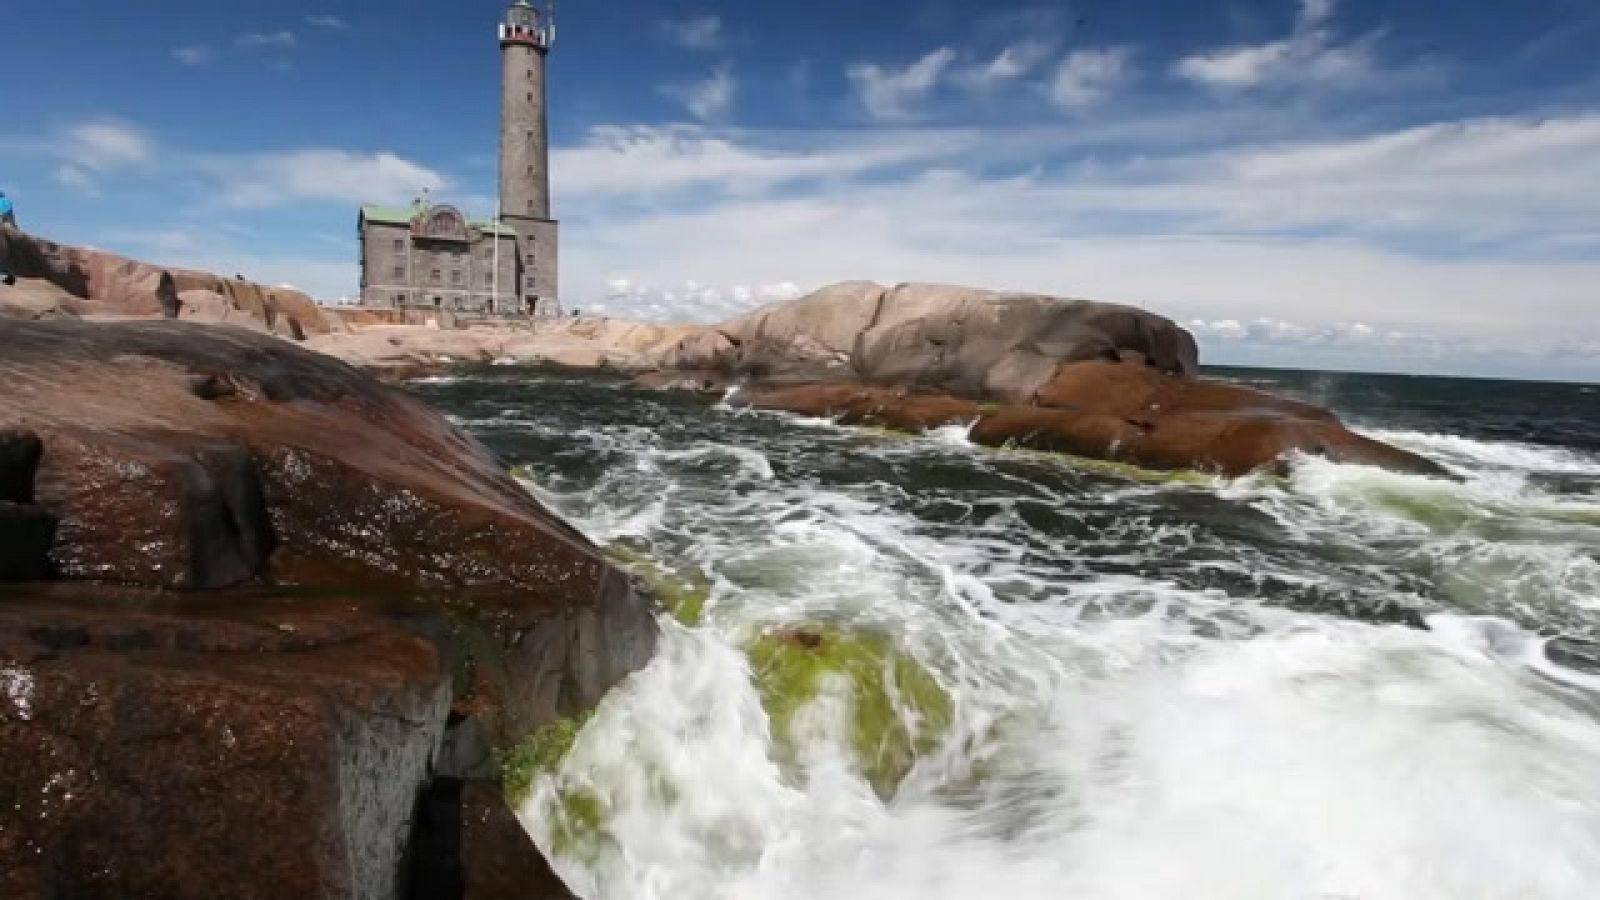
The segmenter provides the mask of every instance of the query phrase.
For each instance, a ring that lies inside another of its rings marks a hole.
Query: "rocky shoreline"
[[[0,788],[0,897],[557,897],[566,894],[502,800],[499,764],[540,731],[582,715],[653,654],[659,600],[529,495],[480,444],[405,392],[381,384],[468,363],[533,364],[626,375],[649,387],[735,394],[736,403],[912,432],[966,424],[975,443],[1062,452],[1146,467],[1244,475],[1302,453],[1448,478],[1435,463],[1353,433],[1322,408],[1199,377],[1194,338],[1165,317],[1105,303],[932,285],[843,284],[715,326],[666,326],[588,319],[453,328],[374,311],[322,309],[302,293],[55,245],[0,227],[0,258],[22,281],[0,289],[0,704],[0,754],[16,763]]]

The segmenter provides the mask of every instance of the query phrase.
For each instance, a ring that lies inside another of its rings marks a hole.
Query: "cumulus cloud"
[[[788,133],[618,130],[564,152],[555,169],[560,196],[591,211],[587,221],[570,221],[565,270],[573,303],[609,302],[613,313],[640,312],[714,305],[720,317],[751,295],[735,289],[790,281],[805,289],[851,278],[948,281],[1135,303],[1178,318],[1205,321],[1210,359],[1236,357],[1253,346],[1304,347],[1303,363],[1343,364],[1364,353],[1379,367],[1404,367],[1415,348],[1440,348],[1437,367],[1448,367],[1451,349],[1466,346],[1542,347],[1600,336],[1592,311],[1600,261],[1578,249],[1563,256],[1530,249],[1529,239],[1592,235],[1600,210],[1600,119],[1574,115],[1563,119],[1485,119],[1443,123],[1343,140],[1241,143],[1215,151],[1154,154],[1121,164],[1045,164],[1003,178],[988,174],[1001,159],[1042,159],[1110,122],[1026,134],[992,135],[912,127],[820,136],[801,145]],[[631,292],[608,291],[619,265],[627,267]],[[1477,246],[1472,254],[1396,250],[1394,246],[1455,248]],[[708,187],[684,198],[665,188]],[[1397,228],[1413,239],[1389,241]]]
[[[1259,44],[1234,46],[1185,57],[1174,64],[1173,72],[1180,78],[1215,90],[1236,91],[1304,84],[1329,87],[1348,87],[1375,83],[1399,73],[1385,73],[1374,53],[1380,34],[1371,34],[1341,43],[1329,25],[1335,11],[1335,0],[1302,0],[1291,34],[1283,38]]]
[[[666,94],[678,100],[693,117],[702,121],[708,121],[723,117],[731,110],[737,91],[737,84],[728,65],[716,69],[707,79],[686,85],[673,85],[662,89]]]
[[[847,75],[863,108],[875,119],[882,121],[902,121],[914,118],[916,106],[932,92],[956,58],[956,52],[947,46],[935,50],[905,68],[887,68],[874,63],[857,64],[848,68]]]
[[[305,21],[312,26],[328,30],[346,30],[350,25],[343,19],[334,15],[311,15],[306,17]]]
[[[612,315],[644,318],[655,321],[716,323],[736,317],[757,306],[801,296],[803,290],[793,282],[778,282],[758,284],[711,285],[692,278],[676,284],[659,286],[624,276],[606,279],[604,297],[583,306],[584,311]]]
[[[238,47],[249,49],[292,49],[298,45],[298,37],[292,32],[285,29],[273,32],[266,32],[250,33],[242,35],[235,40]]]
[[[724,24],[718,15],[705,14],[681,19],[670,19],[659,22],[659,29],[662,35],[672,42],[689,49],[707,51],[719,49],[725,43]]]
[[[349,202],[397,202],[410,199],[422,191],[437,192],[448,186],[444,177],[434,170],[391,153],[360,153],[331,149],[311,149],[275,154],[209,158],[202,164],[218,180],[219,200],[225,205],[243,208],[258,208],[284,205],[300,199]]]
[[[1118,86],[1130,77],[1130,49],[1123,47],[1078,50],[1072,53],[1062,62],[1049,89],[1052,102],[1063,109],[1075,112],[1084,110],[1102,101]]]
[[[218,52],[212,47],[205,44],[196,44],[175,48],[172,52],[174,59],[183,65],[197,67],[208,65],[216,60]]]

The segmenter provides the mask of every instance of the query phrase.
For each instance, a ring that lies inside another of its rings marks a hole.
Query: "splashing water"
[[[522,810],[525,823],[578,893],[590,898],[1407,898],[1590,898],[1600,876],[1600,678],[1547,659],[1546,639],[1600,640],[1600,456],[1579,441],[1562,447],[1441,433],[1378,417],[1376,435],[1435,457],[1465,476],[1457,484],[1303,459],[1288,478],[1211,479],[1135,476],[1066,459],[974,449],[952,430],[913,440],[612,387],[501,372],[417,388],[526,469],[536,493],[603,544],[625,546],[708,585],[702,621],[692,629],[667,618],[658,659],[611,694]],[[777,708],[773,670],[754,649],[777,636],[804,654],[812,641],[859,654]],[[862,752],[862,734],[914,749],[915,762],[883,786],[883,758]]]

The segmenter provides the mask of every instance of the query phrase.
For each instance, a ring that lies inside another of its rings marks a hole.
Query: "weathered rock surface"
[[[273,288],[240,279],[226,279],[210,273],[156,266],[100,251],[57,244],[0,225],[0,266],[22,279],[16,287],[0,287],[0,315],[13,318],[161,318],[235,325],[298,340],[342,327],[336,319],[326,316],[310,296],[289,288]]]
[[[332,359],[254,331],[170,322],[0,322],[0,580],[68,579],[101,587],[28,587],[0,599],[0,759],[27,757],[0,794],[0,897],[395,896],[395,868],[418,793],[436,764],[466,775],[492,775],[488,750],[592,707],[612,685],[649,660],[656,636],[653,602],[587,541],[532,499],[480,445],[415,399]]]
[[[146,593],[68,585],[15,596],[0,592],[0,751],[7,773],[0,780],[0,895],[9,898],[391,898],[400,896],[415,803],[443,731],[451,695],[450,676],[433,644],[348,601],[198,600],[182,603]]]
[[[1198,355],[1194,337],[1168,319],[1125,306],[937,285],[882,286],[854,281],[757,311],[709,332],[688,335],[662,357],[662,370],[640,378],[647,385],[708,390],[743,383],[742,403],[914,431],[960,422],[972,424],[971,439],[989,445],[1013,444],[1160,469],[1198,469],[1238,476],[1302,453],[1438,476],[1449,474],[1426,459],[1355,434],[1319,407],[1197,377]]]
[[[445,366],[462,363],[490,363],[547,366],[581,371],[604,370],[633,373],[658,368],[664,355],[687,336],[708,332],[703,326],[661,326],[616,320],[558,319],[532,321],[517,327],[490,324],[464,329],[437,328],[415,325],[377,325],[310,338],[308,347],[377,374],[400,378],[437,371]]]
[[[1321,409],[1237,386],[1189,380],[1157,372],[1139,363],[1065,363],[1040,395],[1038,404],[982,404],[945,394],[846,384],[820,384],[755,387],[741,392],[736,402],[808,415],[834,417],[844,422],[920,432],[952,424],[971,424],[970,439],[985,446],[1014,446],[1057,452],[1163,470],[1193,469],[1237,477],[1259,469],[1279,466],[1290,454],[1298,453],[1446,478],[1443,468],[1419,456],[1355,434]]]
[[[743,379],[769,383],[842,380],[944,391],[972,399],[1027,403],[1062,362],[1134,359],[1162,372],[1192,376],[1198,363],[1194,338],[1168,319],[1129,307],[1027,294],[1009,294],[946,285],[904,284],[889,289],[866,281],[836,285],[799,299],[775,304],[718,327],[728,346],[720,347],[703,335],[690,335],[662,359],[665,369],[714,369]]]

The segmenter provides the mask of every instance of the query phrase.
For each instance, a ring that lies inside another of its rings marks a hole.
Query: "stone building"
[[[551,218],[545,68],[555,35],[554,22],[525,0],[515,0],[498,31],[502,57],[499,219],[471,220],[458,207],[419,200],[410,207],[363,206],[358,221],[361,264],[360,303],[369,307],[449,311],[498,316],[559,315],[558,222]]]

